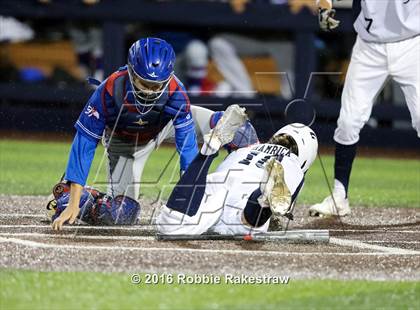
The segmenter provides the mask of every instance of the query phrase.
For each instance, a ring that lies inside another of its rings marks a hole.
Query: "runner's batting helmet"
[[[318,148],[318,142],[317,137],[313,130],[307,126],[300,123],[294,123],[286,126],[277,131],[273,136],[283,135],[287,135],[293,139],[297,146],[298,152],[297,156],[301,166],[302,171],[305,172],[307,171],[315,159],[317,154]]]

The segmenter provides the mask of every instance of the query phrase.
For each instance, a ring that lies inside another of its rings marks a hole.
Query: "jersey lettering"
[[[290,156],[290,150],[287,148],[283,146],[276,145],[270,144],[260,144],[262,145],[258,145],[251,149],[254,151],[265,153],[270,155],[277,156],[281,154],[285,156]]]
[[[246,157],[237,163],[249,166],[253,160],[256,159],[255,166],[259,168],[263,168],[265,164],[270,158],[275,157],[279,157],[290,156],[291,152],[288,148],[282,146],[269,144],[263,144],[253,147],[251,150],[246,156]]]

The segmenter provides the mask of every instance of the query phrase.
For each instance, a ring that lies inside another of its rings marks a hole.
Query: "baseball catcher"
[[[88,101],[75,124],[76,132],[71,149],[64,179],[69,183],[68,203],[61,205],[64,209],[53,223],[53,229],[59,230],[65,222],[73,223],[79,213],[79,204],[98,142],[103,139],[108,154],[109,176],[110,181],[107,190],[107,195],[113,199],[120,195],[136,200],[139,194],[139,184],[144,166],[151,152],[166,138],[172,134],[175,138],[176,147],[179,154],[181,171],[186,169],[198,152],[195,127],[189,100],[183,85],[174,74],[175,53],[171,45],[165,41],[157,38],[145,38],[135,42],[130,48],[128,53],[127,64],[112,74],[100,84]]]

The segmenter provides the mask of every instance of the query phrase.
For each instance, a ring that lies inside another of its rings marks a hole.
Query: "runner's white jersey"
[[[279,158],[283,167],[285,182],[292,195],[292,201],[294,201],[303,185],[304,175],[300,166],[297,156],[284,147],[270,144],[260,144],[249,147],[238,149],[225,158],[214,173],[207,175],[207,181],[205,193],[198,209],[198,213],[191,217],[168,208],[164,205],[156,220],[157,228],[159,232],[166,234],[201,234],[206,232],[224,234],[248,234],[251,230],[255,232],[267,232],[269,221],[257,228],[252,228],[243,222],[243,211],[251,194],[258,189],[263,179],[265,163],[272,157],[282,154],[283,158]]]
[[[420,34],[420,0],[361,0],[361,11],[354,25],[355,30],[364,41],[380,43],[388,43],[402,41],[416,36]]]
[[[282,146],[270,144],[260,144],[249,147],[239,149],[233,152],[220,164],[215,173],[208,176],[216,187],[219,183],[221,188],[214,191],[217,193],[223,194],[223,186],[226,191],[226,195],[223,200],[223,211],[219,219],[211,229],[212,232],[223,234],[244,234],[249,233],[250,227],[243,224],[242,217],[242,212],[246,205],[249,197],[253,192],[259,188],[261,182],[263,182],[264,167],[267,161],[274,156],[278,156],[284,170],[285,182],[292,195],[292,201],[295,200],[303,185],[304,175],[300,166],[297,156],[288,149]],[[251,229],[255,231],[267,231],[269,222],[261,227]],[[282,159],[280,155],[284,155]]]
[[[262,180],[264,164],[272,157],[281,155],[298,159],[295,154],[292,154],[288,148],[282,146],[270,144],[258,144],[248,147],[239,149],[228,155],[215,171],[218,172],[225,172],[228,177],[231,174],[239,175],[241,178],[250,182],[254,180],[258,182]],[[235,173],[240,171],[240,174]]]

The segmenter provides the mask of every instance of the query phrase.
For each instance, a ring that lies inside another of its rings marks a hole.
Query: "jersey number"
[[[240,164],[249,165],[255,156],[259,154],[257,153],[259,152],[251,151],[244,159],[238,162]]]
[[[256,155],[260,154],[259,153],[254,151],[251,151],[244,159],[238,162],[240,164],[249,165]],[[262,158],[258,160],[255,164],[258,168],[263,168],[265,163],[272,157],[271,155],[267,155]]]
[[[372,25],[373,21],[373,19],[369,18],[365,18],[365,20],[368,24],[366,28],[367,32],[370,33],[370,29]]]
[[[260,153],[253,151],[251,151],[244,159],[238,162],[240,164],[246,165],[248,166],[254,158],[254,157],[258,155]],[[266,155],[257,161],[255,164],[256,167],[263,169],[266,162],[274,156],[272,155]],[[281,154],[277,156],[277,160],[280,161],[282,161],[283,157],[283,155]]]

